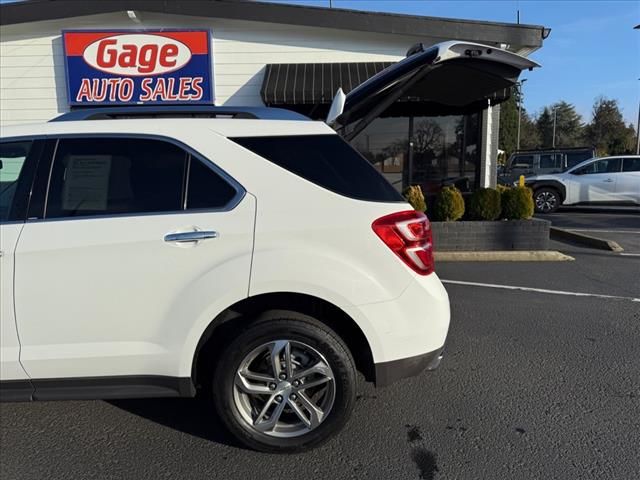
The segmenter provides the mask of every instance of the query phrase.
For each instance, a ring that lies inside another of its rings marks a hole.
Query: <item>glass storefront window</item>
[[[378,118],[352,141],[353,146],[376,166],[399,191],[409,185],[421,185],[425,195],[435,194],[445,185],[455,185],[463,192],[473,191],[479,186],[480,126],[480,114],[462,116]]]

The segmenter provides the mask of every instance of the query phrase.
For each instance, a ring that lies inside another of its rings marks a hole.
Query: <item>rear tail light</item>
[[[429,221],[424,213],[416,211],[404,211],[384,216],[372,222],[372,229],[389,248],[410,268],[421,275],[428,275],[434,271],[432,234]]]

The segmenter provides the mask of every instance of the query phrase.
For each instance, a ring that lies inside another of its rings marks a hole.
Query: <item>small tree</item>
[[[424,212],[427,208],[424,196],[421,187],[417,185],[407,187],[403,192],[403,195],[415,210]]]
[[[452,186],[450,187],[444,187],[438,194],[435,201],[434,212],[435,220],[442,221],[455,221],[459,219],[464,215],[465,207],[464,200],[460,191]]]
[[[511,97],[500,105],[499,145],[499,149],[505,152],[505,159],[518,148],[517,142],[518,120],[518,103],[520,100],[520,94],[517,88],[513,87]],[[520,148],[524,149],[537,147],[539,143],[538,133],[534,123],[524,107],[525,106],[521,106],[520,119]]]
[[[499,139],[499,149],[505,151],[507,157],[516,150],[517,144],[517,125],[518,121],[517,88],[513,87],[511,97],[500,105]]]
[[[555,133],[556,138],[555,141],[555,147],[570,147],[579,146],[582,140],[583,134],[583,126],[581,116],[578,114],[573,105],[563,101],[560,101],[546,108],[545,106],[536,123],[538,132],[540,136],[541,143],[543,147],[551,147],[554,145],[553,136],[553,131],[554,115],[556,124]]]
[[[528,219],[532,217],[534,212],[534,204],[532,190],[527,187],[516,187],[512,188],[507,188],[502,191],[502,196],[501,200],[502,206],[502,217],[509,220]]]
[[[617,100],[600,97],[595,100],[592,111],[592,121],[586,126],[584,139],[587,143],[596,147],[599,155],[614,155],[631,153],[633,149],[635,137],[635,131],[632,125],[626,126]]]
[[[478,220],[496,220],[500,215],[502,210],[501,205],[501,194],[498,190],[490,188],[480,188],[473,193],[469,199],[467,213],[471,219]]]

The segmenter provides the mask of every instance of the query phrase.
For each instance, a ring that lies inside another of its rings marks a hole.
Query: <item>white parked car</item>
[[[451,317],[447,294],[435,272],[430,226],[425,214],[412,210],[399,193],[328,125],[277,109],[206,107],[123,107],[75,111],[46,124],[3,128],[0,146],[0,231],[2,252],[0,278],[0,397],[4,400],[39,400],[177,396],[194,396],[198,390],[209,390],[225,426],[244,444],[265,451],[288,451],[314,447],[344,426],[355,404],[357,370],[380,386],[439,365]],[[452,42],[427,49],[417,48],[409,57],[337,99],[331,110],[330,122],[339,129],[356,122],[355,130],[376,117],[371,112],[437,71],[436,81],[424,86],[432,89],[469,67],[462,100],[445,88],[439,99],[455,106],[486,103],[486,94],[513,83],[522,69],[536,65],[521,57],[486,46]]]
[[[640,156],[634,155],[625,155],[590,159],[579,164],[563,173],[538,175],[525,178],[525,182],[533,191],[536,213],[552,213],[561,205],[598,205],[640,205]]]

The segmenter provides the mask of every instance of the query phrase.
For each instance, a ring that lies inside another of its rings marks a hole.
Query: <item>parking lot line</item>
[[[621,252],[620,254],[619,252],[619,255],[624,256],[640,256],[640,253],[625,253]]]
[[[570,296],[602,298],[607,299],[626,300],[634,302],[640,302],[640,298],[619,296],[600,294],[596,294],[577,292],[572,292],[557,290],[542,289],[538,288],[518,286],[504,285],[484,283],[450,280],[441,279],[442,283],[446,284],[450,284],[470,286],[511,290],[529,291],[539,293]]]

